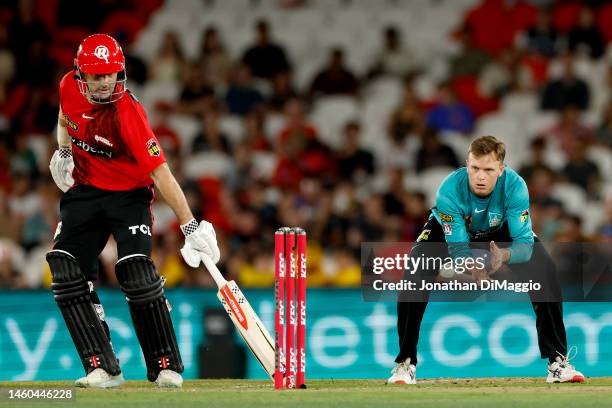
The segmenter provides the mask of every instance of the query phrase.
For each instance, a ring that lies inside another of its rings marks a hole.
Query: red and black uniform
[[[112,233],[117,242],[119,258],[135,254],[151,255],[152,217],[150,206],[153,199],[151,172],[165,161],[164,153],[150,127],[143,107],[131,93],[127,92],[122,98],[111,104],[92,104],[79,91],[75,77],[76,72],[72,71],[64,76],[59,85],[60,103],[64,124],[72,141],[72,153],[75,167],[73,173],[75,184],[64,196],[61,201],[60,223],[55,239],[54,249],[64,250],[76,257],[82,270],[90,281],[97,278],[97,258]]]

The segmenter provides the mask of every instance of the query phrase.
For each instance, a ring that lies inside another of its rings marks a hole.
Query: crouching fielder
[[[442,183],[437,193],[436,204],[411,253],[413,257],[472,257],[471,246],[477,243],[487,243],[492,257],[489,269],[474,269],[470,271],[477,281],[488,279],[488,274],[498,271],[504,263],[514,275],[525,278],[537,277],[545,280],[554,300],[561,300],[561,290],[557,281],[554,263],[546,251],[534,235],[529,214],[529,194],[525,182],[515,171],[504,165],[505,145],[492,136],[482,136],[473,141],[469,150],[466,166],[451,173]],[[536,316],[536,327],[541,358],[549,360],[547,382],[584,382],[584,376],[569,363],[565,326],[563,322],[562,303],[558,301],[543,301],[530,292],[534,312]],[[396,365],[388,382],[399,384],[416,384],[417,345],[422,321],[429,296],[428,292],[414,302],[398,302],[398,333],[400,350],[396,358]],[[438,271],[433,269],[419,268],[417,276],[430,277],[437,275]]]
[[[112,234],[116,241],[119,259],[115,268],[117,279],[129,305],[135,331],[145,359],[148,379],[161,387],[181,387],[183,367],[169,311],[169,303],[164,295],[163,282],[151,258],[153,221],[151,211],[154,184],[177,215],[188,246],[183,251],[204,252],[217,262],[220,257],[213,226],[204,220],[200,224],[194,219],[182,191],[165,162],[164,154],[149,125],[143,108],[126,87],[125,61],[120,45],[111,36],[96,34],[84,39],[77,52],[74,70],[64,76],[59,86],[60,106],[58,129],[58,149],[51,160],[50,169],[55,182],[65,193],[60,204],[60,220],[54,239],[54,248],[46,256],[52,273],[52,290],[87,375],[75,382],[78,387],[118,387],[123,381],[120,365],[111,345],[109,328],[104,320],[104,312],[93,285],[97,277],[97,258]],[[198,253],[186,253],[193,258]]]

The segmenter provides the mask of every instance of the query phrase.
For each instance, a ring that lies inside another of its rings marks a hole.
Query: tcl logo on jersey
[[[94,147],[80,140],[73,137],[72,140],[73,143],[82,150],[86,152],[94,155],[98,155],[112,159],[113,157],[113,152]]]
[[[136,226],[132,226],[128,227],[132,234],[133,235],[135,235],[139,232],[145,235],[152,236],[151,229],[152,228],[146,225],[134,225]]]
[[[154,157],[160,156],[161,151],[160,150],[155,139],[151,138],[147,142],[146,146],[148,151],[151,156],[156,156]]]

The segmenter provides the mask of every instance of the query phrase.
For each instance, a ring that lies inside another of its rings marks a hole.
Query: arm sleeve
[[[527,262],[532,256],[534,239],[533,234],[532,225],[529,212],[529,193],[524,179],[519,179],[509,191],[507,208],[506,212],[508,225],[512,244],[509,249],[511,253],[509,264]]]
[[[139,103],[130,99],[130,103],[122,106],[122,111],[119,117],[119,131],[124,136],[124,140],[131,154],[145,173],[149,174],[160,165],[166,162],[164,153],[160,144],[150,127],[145,111]],[[126,95],[125,98],[130,98],[132,95]]]

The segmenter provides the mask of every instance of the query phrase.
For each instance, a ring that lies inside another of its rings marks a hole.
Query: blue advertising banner
[[[422,326],[419,349],[418,378],[447,377],[537,376],[546,377],[546,362],[540,359],[535,328],[535,317],[529,303],[451,303],[431,302],[428,307]],[[395,304],[363,302],[360,289],[310,289],[308,293],[307,378],[380,378],[383,382],[389,375],[397,348]],[[57,307],[50,291],[0,291],[0,380],[67,380],[82,376],[83,370]],[[612,338],[612,312],[608,303],[566,303],[564,309],[569,345],[577,346],[578,352],[573,363],[588,376],[612,376],[612,342],[604,340]],[[184,378],[198,378],[198,346],[205,342],[203,327],[204,309],[220,307],[215,290],[168,289],[166,293],[172,304],[172,315],[185,367]],[[132,327],[130,315],[124,296],[117,290],[99,290],[112,334],[112,341],[127,379],[142,379],[146,378],[144,361]],[[273,290],[246,290],[245,294],[271,333],[273,324]],[[265,373],[249,353],[247,378],[266,378]],[[243,344],[241,339],[236,338],[237,344]]]

